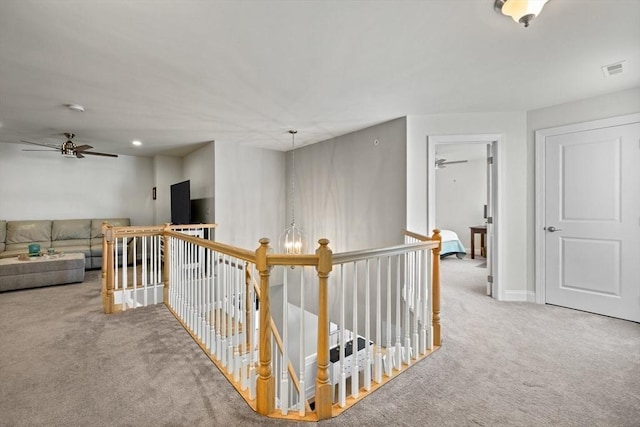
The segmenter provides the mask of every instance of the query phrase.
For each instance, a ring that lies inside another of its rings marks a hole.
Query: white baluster
[[[305,372],[306,368],[305,347],[304,335],[305,331],[305,300],[304,277],[304,268],[300,268],[300,317],[299,340],[300,345],[299,348],[299,367],[300,365],[299,378],[300,392],[298,408],[298,413],[301,417],[305,415],[306,409],[306,405]]]
[[[224,262],[224,254],[219,254],[216,260],[217,262],[217,274],[216,289],[217,293],[216,306],[216,357],[221,363],[223,358],[223,353],[222,348],[223,344],[222,335],[223,330],[222,327],[223,314],[222,316],[224,296],[223,294],[224,272],[223,264]]]
[[[370,391],[371,387],[371,369],[372,363],[370,351],[370,341],[371,337],[370,332],[370,324],[371,320],[370,313],[370,259],[366,259],[365,266],[365,355],[364,378],[364,387],[366,391]]]
[[[256,348],[255,342],[256,320],[258,318],[258,314],[255,308],[256,306],[256,298],[253,286],[250,286],[250,299],[252,306],[250,312],[250,319],[247,331],[249,335],[249,381],[248,379],[249,387],[249,396],[252,401],[256,398],[256,370],[255,366]],[[256,277],[256,271],[253,264],[251,265],[252,271],[251,277]]]
[[[127,308],[128,292],[128,271],[126,259],[127,261],[128,257],[127,253],[128,249],[128,245],[126,243],[126,238],[122,238],[122,270],[123,292],[123,311]]]
[[[357,320],[358,312],[358,287],[357,262],[353,262],[353,289],[352,293],[353,309],[353,323],[352,346],[351,390],[352,397],[357,398],[359,395],[359,375],[358,352],[358,324]]]
[[[221,316],[221,330],[222,338],[221,343],[222,347],[221,351],[222,355],[222,366],[227,367],[227,329],[226,325],[228,316],[228,301],[229,297],[228,290],[228,273],[227,256],[223,254],[222,264],[221,268],[223,273],[222,292],[222,297],[221,301],[222,305]]]
[[[148,305],[148,293],[149,289],[148,272],[148,246],[147,244],[149,239],[153,238],[150,236],[142,236],[142,256],[141,260],[142,270],[142,275],[143,297],[143,303],[145,307]],[[155,295],[155,287],[153,291]]]
[[[411,351],[410,338],[411,337],[410,332],[411,332],[410,325],[410,304],[411,298],[408,294],[404,300],[399,293],[398,299],[402,301],[403,299],[404,308],[404,320],[403,324],[404,328],[404,361],[408,366],[410,363],[410,355]],[[400,270],[400,254],[398,257],[398,282],[400,282],[401,273]],[[409,263],[407,259],[409,253],[405,253],[403,256],[405,266]],[[408,293],[412,290],[405,285],[405,290],[406,288]],[[405,280],[407,276],[407,272],[405,268]],[[407,283],[406,279],[404,283]]]
[[[382,341],[381,332],[382,328],[381,319],[382,315],[381,310],[381,260],[378,256],[377,260],[376,283],[376,354],[374,368],[375,369],[374,376],[375,380],[379,385],[382,381]]]
[[[229,262],[227,267],[228,271],[228,275],[227,312],[227,351],[228,373],[232,374],[234,369],[233,348],[233,327],[234,305],[234,289],[235,275],[234,270],[235,258],[229,257]]]
[[[401,340],[402,332],[401,327],[402,323],[401,318],[401,302],[402,298],[401,291],[401,255],[396,256],[396,327],[395,356],[394,363],[396,370],[400,370],[402,366],[402,349]]]
[[[243,296],[242,285],[242,270],[240,260],[236,258],[235,274],[236,278],[235,282],[236,294],[236,300],[234,306],[234,325],[235,329],[234,340],[234,379],[237,383],[240,379],[241,361],[240,355],[241,325],[241,320],[243,313],[243,301],[242,294]]]
[[[242,276],[243,306],[244,310],[241,314],[243,329],[243,334],[241,345],[241,370],[240,374],[241,380],[241,389],[246,391],[247,387],[249,362],[248,347],[248,342],[250,334],[250,323],[247,315],[253,310],[253,306],[251,305],[250,292],[248,288],[247,279],[249,264],[245,263],[242,272]]]
[[[283,320],[282,325],[282,342],[283,344],[281,364],[281,387],[280,391],[281,411],[283,415],[287,415],[289,406],[288,397],[289,390],[288,387],[287,355],[288,345],[288,281],[289,269],[283,268],[284,272],[283,281],[283,294],[282,298],[283,310],[282,316]],[[276,352],[279,351],[276,347]]]
[[[391,303],[391,258],[390,255],[387,259],[387,279],[386,283],[387,297],[387,311],[386,313],[387,329],[386,363],[385,364],[387,377],[392,377],[392,368],[394,357],[394,350],[392,347],[392,338]]]
[[[340,407],[346,406],[346,367],[345,363],[346,351],[345,334],[346,330],[345,323],[345,309],[346,289],[344,269],[344,264],[340,264],[341,286],[340,316],[339,335],[340,354],[339,359],[340,367],[339,390],[339,403]]]

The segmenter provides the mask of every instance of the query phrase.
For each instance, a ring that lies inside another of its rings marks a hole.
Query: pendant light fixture
[[[283,253],[293,255],[303,254],[305,249],[304,232],[295,225],[295,204],[296,198],[295,177],[296,173],[295,166],[295,139],[296,130],[288,130],[292,137],[291,164],[291,225],[281,233],[279,241],[280,252]]]
[[[502,13],[503,15],[510,16],[515,22],[524,24],[525,27],[528,27],[530,22],[537,16],[539,15],[547,0],[495,0],[494,7],[495,10]]]

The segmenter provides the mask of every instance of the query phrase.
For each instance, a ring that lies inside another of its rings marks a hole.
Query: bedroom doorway
[[[501,293],[499,267],[499,210],[497,194],[499,185],[498,174],[498,150],[500,146],[501,135],[485,134],[481,135],[452,135],[428,137],[428,179],[427,192],[429,229],[444,228],[449,236],[457,237],[466,250],[466,259],[475,259],[479,265],[478,274],[485,275],[487,295],[500,300]],[[484,258],[487,264],[481,264]],[[470,253],[473,247],[475,253]]]

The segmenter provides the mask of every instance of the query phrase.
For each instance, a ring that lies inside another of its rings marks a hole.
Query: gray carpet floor
[[[640,324],[547,305],[497,302],[484,295],[482,260],[443,259],[443,299],[442,304],[443,348],[337,417],[319,425],[422,426],[640,426]],[[102,313],[98,271],[89,271],[85,283],[0,293],[0,426],[239,426],[300,424],[262,417],[252,411],[163,305],[107,316]]]

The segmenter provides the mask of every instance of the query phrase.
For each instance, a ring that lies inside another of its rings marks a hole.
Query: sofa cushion
[[[34,243],[51,242],[51,225],[52,221],[48,220],[38,220],[34,221],[8,221],[6,229],[6,245],[28,243]]]
[[[33,221],[7,221],[6,232],[5,252],[13,251],[28,252],[28,246],[35,243],[40,245],[42,250],[44,251],[51,246],[51,220],[35,220]]]
[[[52,241],[76,240],[81,239],[85,240],[87,245],[89,245],[89,241],[91,234],[91,219],[76,219],[72,220],[54,220],[52,223]]]
[[[4,220],[0,220],[0,252],[4,251],[5,250],[6,232],[6,221]]]

